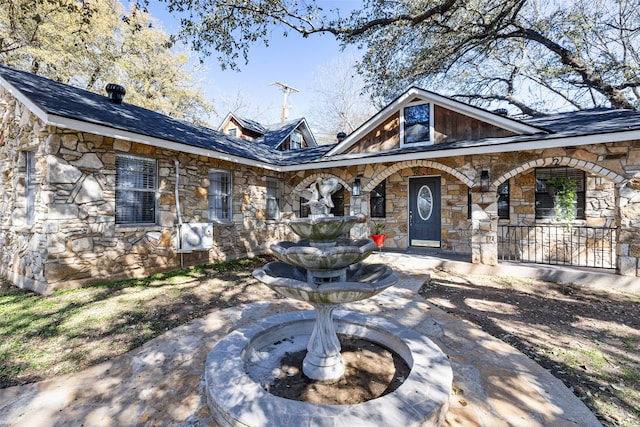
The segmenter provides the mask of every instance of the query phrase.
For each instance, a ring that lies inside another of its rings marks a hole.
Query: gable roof
[[[304,118],[293,119],[285,122],[268,125],[263,125],[257,121],[238,116],[237,114],[230,112],[216,129],[221,132],[228,123],[234,120],[245,129],[260,135],[255,141],[264,144],[274,149],[278,149],[295,130],[299,130],[303,135],[309,147],[314,147],[318,146],[317,142],[308,124]]]
[[[150,110],[127,103],[118,104],[111,101],[105,96],[60,83],[37,75],[0,66],[0,83],[31,111],[45,123],[54,126],[99,134],[105,136],[144,143],[152,145],[270,169],[274,169],[284,164],[290,164],[296,160],[290,156],[282,156],[280,152],[265,145],[257,145],[239,138],[235,138],[215,130],[176,119]],[[325,152],[321,150],[300,155],[300,162],[308,161],[314,152],[318,156]]]
[[[338,144],[327,155],[339,154],[343,153],[374,129],[392,116],[396,114],[404,107],[412,102],[417,98],[436,105],[439,105],[451,110],[517,134],[527,135],[546,132],[544,130],[532,125],[514,119],[503,115],[496,114],[488,111],[421,88],[411,87],[397,98],[363,124]]]
[[[126,103],[118,104],[111,102],[108,97],[65,85],[39,76],[5,67],[0,65],[0,84],[46,124],[160,147],[278,171],[294,171],[327,167],[422,159],[432,159],[453,156],[493,153],[633,140],[640,140],[640,112],[631,110],[599,109],[561,113],[519,121],[464,104],[418,88],[412,88],[378,113],[340,143],[295,150],[278,151],[268,142],[261,144],[230,136],[216,130],[178,120],[168,116]],[[383,152],[366,152],[354,154],[344,154],[345,149],[367,133],[369,129],[415,98],[417,94],[426,99],[493,123],[519,130],[518,135],[417,146],[406,146]],[[286,134],[291,128],[292,124],[273,130]],[[309,127],[303,119],[299,119],[304,126]]]
[[[258,134],[263,135],[268,132],[268,129],[258,122],[244,117],[239,116],[231,112],[229,112],[217,129],[218,131],[222,131],[228,122],[230,122],[232,119],[239,123],[243,128],[249,130]]]

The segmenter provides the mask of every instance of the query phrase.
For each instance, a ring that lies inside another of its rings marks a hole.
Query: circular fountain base
[[[337,333],[358,337],[393,350],[412,369],[403,384],[393,392],[378,398],[357,405],[318,405],[287,399],[270,394],[254,375],[250,375],[256,368],[268,370],[270,362],[275,370],[277,364],[259,358],[260,349],[286,339],[301,342],[292,338],[310,335],[315,321],[315,314],[312,310],[275,315],[261,320],[231,333],[217,344],[207,358],[205,376],[208,401],[215,420],[222,426],[243,426],[342,425],[347,426],[412,425],[439,426],[443,423],[447,410],[452,381],[452,371],[446,356],[431,340],[407,328],[385,319],[367,316],[357,313],[337,311],[333,314]]]

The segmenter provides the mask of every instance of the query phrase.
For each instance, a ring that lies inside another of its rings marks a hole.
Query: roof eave
[[[399,162],[414,160],[424,160],[471,155],[494,154],[521,151],[528,151],[562,147],[619,142],[640,139],[640,130],[631,130],[629,131],[566,137],[549,137],[542,139],[532,139],[524,141],[483,145],[472,147],[457,148],[429,151],[419,151],[386,155],[371,155],[371,153],[360,153],[341,156],[341,159],[331,159],[325,156],[315,161],[298,165],[291,165],[282,167],[281,172],[290,172],[333,167],[355,166],[360,165]]]
[[[417,96],[427,100],[444,106],[458,112],[464,113],[472,117],[516,133],[525,134],[548,133],[547,130],[521,122],[511,118],[498,115],[474,106],[457,101],[417,87],[411,87],[343,140],[327,154],[328,156],[340,153],[347,149],[379,125],[398,111],[413,98]]]
[[[219,151],[168,140],[128,131],[106,126],[55,115],[46,115],[42,119],[46,124],[62,128],[71,129],[83,132],[93,133],[99,135],[153,146],[217,159],[239,164],[254,166],[268,170],[280,171],[280,167],[276,165]]]

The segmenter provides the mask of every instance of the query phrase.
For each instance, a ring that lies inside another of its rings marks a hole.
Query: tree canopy
[[[107,83],[119,83],[128,90],[124,101],[185,120],[204,124],[204,118],[213,111],[212,105],[206,101],[196,84],[188,66],[188,56],[176,48],[170,38],[148,14],[134,5],[127,11],[118,0],[0,0],[0,62],[6,65],[25,70],[68,84],[95,92],[106,94],[104,88]]]
[[[640,0],[363,0],[361,6],[352,10],[324,9],[322,0],[163,0],[170,10],[181,17],[181,35],[189,40],[193,48],[205,55],[215,53],[223,67],[237,68],[241,60],[247,61],[248,50],[255,43],[268,44],[273,31],[297,32],[306,37],[319,33],[331,33],[345,45],[355,45],[365,50],[359,66],[370,90],[381,99],[389,100],[411,85],[417,85],[485,106],[506,105],[517,113],[536,115],[551,110],[572,108],[581,109],[599,106],[640,109]]]

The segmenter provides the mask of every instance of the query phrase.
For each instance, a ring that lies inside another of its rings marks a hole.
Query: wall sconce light
[[[354,196],[360,196],[361,194],[361,187],[360,178],[355,178],[352,188],[351,195]]]
[[[490,188],[490,178],[489,171],[487,170],[482,170],[480,174],[480,186],[481,192],[488,192]]]

